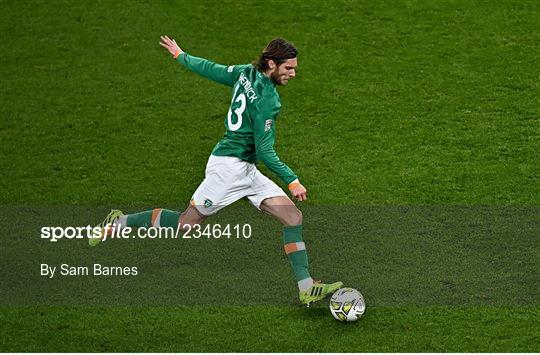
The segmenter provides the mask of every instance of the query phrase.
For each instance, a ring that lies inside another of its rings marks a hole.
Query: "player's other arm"
[[[255,106],[254,119],[254,132],[257,158],[263,162],[269,169],[277,175],[287,184],[292,195],[300,201],[307,200],[307,191],[300,183],[296,174],[285,164],[281,161],[274,149],[275,137],[275,119],[280,109],[276,106],[265,102],[263,97],[260,102]]]
[[[203,58],[192,56],[183,51],[178,45],[174,39],[171,39],[166,36],[161,36],[161,40],[160,45],[167,49],[174,58],[190,70],[202,76],[222,84],[232,87],[236,81],[239,74],[239,66],[227,66],[215,63]]]

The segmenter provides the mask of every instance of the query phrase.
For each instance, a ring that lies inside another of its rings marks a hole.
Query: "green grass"
[[[223,122],[231,90],[188,73],[171,60],[157,42],[160,34],[170,34],[190,53],[225,63],[249,63],[271,37],[281,35],[295,42],[299,48],[299,77],[281,90],[283,108],[278,127],[278,153],[298,174],[311,193],[313,204],[535,204],[539,203],[538,163],[538,101],[539,7],[537,1],[419,1],[355,2],[315,3],[267,4],[160,2],[129,4],[36,1],[32,2],[3,2],[0,53],[2,82],[1,130],[3,175],[0,202],[7,204],[30,203],[45,204],[186,203],[202,178],[207,157],[223,131]]]
[[[325,309],[305,309],[286,307],[209,307],[148,308],[129,307],[69,308],[2,308],[0,318],[3,324],[3,332],[0,342],[3,351],[114,352],[204,352],[221,351],[248,352],[391,352],[427,352],[464,351],[479,352],[512,351],[531,352],[538,351],[538,317],[533,316],[540,309],[523,307],[488,307],[372,308],[364,316],[360,323],[342,324],[328,317]],[[16,346],[12,339],[19,341]]]
[[[150,2],[0,1],[0,76],[1,208],[0,257],[0,351],[539,351],[538,208],[540,201],[539,140],[540,6],[537,1],[427,1],[200,2],[163,0]],[[91,252],[81,243],[64,241],[54,245],[38,239],[39,225],[95,223],[103,211],[79,206],[169,207],[182,210],[203,177],[205,160],[223,132],[223,120],[230,98],[230,90],[200,78],[175,64],[158,44],[160,34],[172,35],[187,52],[226,64],[250,62],[271,38],[282,35],[299,47],[299,76],[280,91],[283,107],[278,123],[278,155],[298,173],[311,198],[301,206],[306,217],[306,237],[315,274],[326,279],[342,278],[365,293],[369,309],[360,323],[345,325],[333,321],[324,308],[303,309],[294,304],[294,287],[280,244],[279,226],[239,207],[239,219],[252,221],[262,229],[249,243],[112,243]],[[135,258],[148,269],[135,282],[132,297],[147,296],[138,307],[110,306],[81,302],[62,306],[54,294],[88,296],[88,288],[129,297],[131,280],[110,279],[87,283],[85,278],[49,284],[35,274],[41,262],[81,261],[132,262]],[[227,287],[249,283],[260,291],[263,279],[276,291],[259,299],[250,295],[247,307],[235,306],[246,286],[227,291]],[[199,289],[208,290],[212,281],[225,300],[187,306]],[[150,300],[149,291],[171,298]]]

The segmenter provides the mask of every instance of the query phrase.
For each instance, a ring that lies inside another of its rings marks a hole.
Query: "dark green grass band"
[[[110,239],[95,248],[90,248],[85,240],[60,240],[54,243],[39,237],[42,226],[83,226],[101,221],[108,211],[105,207],[0,208],[0,268],[9,272],[0,273],[0,305],[147,305],[151,306],[176,305],[283,305],[297,302],[297,290],[283,246],[282,225],[247,205],[231,206],[208,219],[208,226],[250,226],[251,236],[247,238],[233,234],[231,238],[183,238],[182,234],[176,239]],[[371,306],[496,305],[537,305],[539,284],[537,273],[539,268],[537,232],[540,228],[540,212],[538,207],[505,207],[467,206],[440,207],[331,206],[325,207],[302,207],[304,218],[303,239],[308,247],[310,262],[310,274],[315,279],[344,281],[345,285],[358,288]],[[137,276],[59,276],[61,264],[88,267],[91,274],[94,263],[105,266],[137,267]],[[56,276],[52,279],[40,274],[41,263],[57,267]],[[128,213],[145,209],[116,206]],[[238,284],[249,285],[251,292],[247,292]]]

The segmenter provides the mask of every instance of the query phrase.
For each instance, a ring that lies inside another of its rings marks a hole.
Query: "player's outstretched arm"
[[[178,45],[174,39],[171,39],[165,35],[161,37],[160,45],[168,50],[171,55],[188,69],[202,76],[222,84],[232,87],[240,74],[242,66],[227,66],[215,63],[203,58],[192,56],[184,52]]]

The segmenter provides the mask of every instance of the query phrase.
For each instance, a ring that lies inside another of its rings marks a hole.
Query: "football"
[[[332,295],[329,305],[330,310],[334,318],[340,321],[347,322],[352,322],[356,321],[361,317],[365,310],[365,303],[363,297],[360,292],[352,288],[341,288]]]

